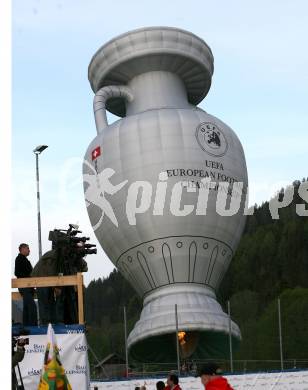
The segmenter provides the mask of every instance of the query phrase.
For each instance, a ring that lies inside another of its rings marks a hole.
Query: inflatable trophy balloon
[[[163,27],[150,27],[129,32],[112,39],[97,51],[90,62],[88,75],[94,94],[94,110],[97,134],[86,151],[83,169],[85,198],[90,220],[98,240],[110,259],[143,299],[143,308],[140,319],[135,325],[128,338],[129,356],[142,361],[171,361],[176,358],[177,344],[175,334],[177,329],[181,358],[223,358],[229,349],[229,318],[217,301],[215,294],[227,270],[242,233],[245,222],[244,210],[245,200],[242,195],[247,192],[247,171],[242,145],[233,130],[220,120],[197,107],[209,91],[213,70],[213,56],[210,48],[203,40],[189,32],[175,28]],[[240,329],[231,321],[231,332],[234,344],[240,340]],[[106,110],[122,118],[109,125],[107,121]]]

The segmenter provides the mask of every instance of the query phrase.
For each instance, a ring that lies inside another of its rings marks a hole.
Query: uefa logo
[[[221,129],[215,124],[208,122],[202,122],[197,128],[195,134],[197,140],[199,145],[203,151],[207,152],[209,155],[219,157],[223,156],[226,152],[228,148],[228,144],[225,136]]]

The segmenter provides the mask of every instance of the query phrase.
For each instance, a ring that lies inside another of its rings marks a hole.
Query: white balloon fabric
[[[175,327],[175,305],[177,303],[179,330],[185,332],[185,338],[181,344],[181,357],[223,357],[228,349],[229,319],[217,301],[215,294],[227,270],[244,228],[245,220],[243,213],[245,200],[241,195],[247,191],[247,172],[243,148],[235,133],[225,123],[195,106],[206,96],[210,87],[213,70],[213,58],[211,50],[203,40],[187,31],[166,27],[153,27],[132,31],[113,39],[97,51],[89,66],[89,80],[96,95],[94,106],[98,134],[89,145],[83,166],[85,198],[90,219],[96,235],[105,252],[144,300],[143,311],[128,339],[129,352],[134,358],[145,361],[169,361],[176,356]],[[108,126],[106,122],[105,109],[123,118]],[[241,338],[238,326],[232,321],[231,332],[235,342]]]

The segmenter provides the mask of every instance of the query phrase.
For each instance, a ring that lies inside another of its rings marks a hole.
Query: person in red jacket
[[[181,390],[181,388],[178,383],[179,383],[179,379],[177,375],[175,374],[169,374],[167,381],[167,387],[166,385],[165,390]]]
[[[234,390],[230,385],[227,380],[227,379],[221,376],[222,372],[222,371],[216,363],[209,363],[204,366],[198,371],[198,375],[199,377],[200,375],[202,384],[205,386],[205,390]]]

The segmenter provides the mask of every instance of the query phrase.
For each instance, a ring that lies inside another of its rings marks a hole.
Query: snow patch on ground
[[[247,374],[226,376],[229,382],[235,390],[298,390],[308,390],[308,370],[306,371],[297,371],[280,373],[267,373]],[[163,380],[160,378],[153,378],[149,379],[132,379],[128,381],[95,382],[91,382],[91,390],[93,390],[95,385],[100,390],[112,390],[116,389],[123,390],[134,390],[136,386],[146,385],[147,390],[155,390],[156,388],[155,384],[159,380]],[[183,390],[204,390],[199,378],[189,377],[180,378],[180,385]]]

